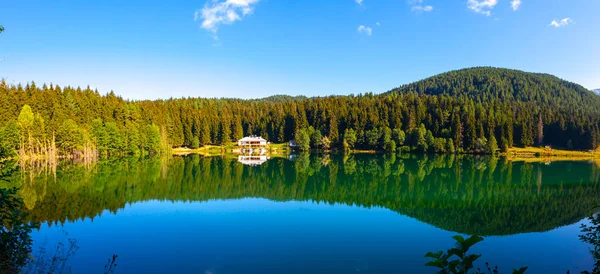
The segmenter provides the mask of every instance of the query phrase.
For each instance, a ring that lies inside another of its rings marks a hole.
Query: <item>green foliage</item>
[[[590,253],[594,261],[594,266],[591,272],[587,271],[583,271],[582,273],[587,274],[596,273],[600,273],[600,220],[597,216],[593,216],[588,218],[589,224],[581,224],[581,231],[582,233],[579,237],[581,241],[590,245]]]
[[[64,121],[56,134],[56,141],[59,148],[66,153],[70,153],[79,146],[82,146],[84,141],[83,139],[83,135],[81,131],[76,122],[70,119]]]
[[[391,149],[390,143],[392,140],[392,130],[388,127],[384,127],[379,131],[381,132],[380,147],[384,149],[384,150],[388,152],[392,152],[396,149]]]
[[[104,127],[106,134],[106,143],[102,144],[107,148],[108,155],[118,155],[123,150],[124,146],[124,139],[122,135],[115,122],[105,122]]]
[[[160,130],[158,126],[153,124],[151,125],[147,125],[146,127],[145,134],[147,137],[147,142],[145,147],[144,148],[148,153],[152,154],[156,154],[160,152],[161,150],[161,141]]]
[[[405,139],[406,138],[405,133],[404,131],[398,128],[397,128],[392,131],[392,138],[396,143],[396,144],[400,146],[404,145]]]
[[[488,142],[486,138],[484,137],[480,138],[477,138],[474,143],[474,151],[478,153],[481,153],[488,152]]]
[[[495,154],[498,150],[499,149],[498,146],[496,139],[493,134],[490,138],[490,139],[487,144],[487,147],[486,152],[490,154]]]
[[[447,142],[446,139],[442,138],[434,138],[432,146],[432,151],[439,154],[443,154],[447,152],[446,147]]]
[[[317,148],[323,136],[328,136],[332,146],[374,150],[384,150],[393,139],[397,146],[409,146],[420,152],[451,153],[448,144],[442,149],[437,138],[452,139],[455,152],[482,153],[489,151],[489,143],[483,143],[484,138],[494,136],[502,149],[518,145],[542,144],[558,148],[592,149],[600,145],[600,98],[580,86],[549,75],[494,68],[471,68],[442,74],[377,95],[337,96],[311,98],[282,96],[253,100],[187,98],[151,101],[127,101],[111,93],[102,96],[96,90],[48,85],[38,87],[35,83],[13,86],[2,83],[0,90],[0,129],[13,121],[20,125],[24,137],[35,139],[33,145],[46,143],[68,118],[73,120],[83,132],[89,132],[93,143],[102,155],[136,153],[144,147],[146,126],[155,123],[161,130],[161,145],[197,147],[212,144],[225,144],[246,134],[260,135],[272,141],[282,142],[293,139],[299,130],[313,128],[315,136],[309,132],[313,147]],[[118,143],[109,143],[111,137]],[[98,118],[102,126],[95,122]]]
[[[38,226],[33,223],[24,221],[28,217],[23,209],[23,200],[17,197],[17,189],[0,189],[0,273],[18,273],[23,266],[27,263],[31,251],[32,241],[30,234],[33,229]]]
[[[233,138],[236,140],[238,140],[244,137],[243,128],[242,129],[242,124],[239,119],[235,119],[234,123],[233,134]],[[284,141],[282,140],[277,140],[280,141]]]
[[[466,239],[459,235],[452,237],[456,242],[456,246],[446,251],[433,252],[429,252],[424,256],[431,260],[424,265],[440,269],[438,273],[451,274],[467,274],[473,269],[475,274],[483,274],[480,268],[474,269],[474,263],[482,256],[479,254],[468,254],[470,248],[476,244],[484,240],[481,236],[473,235]],[[493,270],[486,262],[487,273],[491,274],[494,273],[499,273],[496,266]],[[522,274],[527,270],[527,266],[519,269],[513,269],[513,274]]]
[[[230,141],[231,143],[231,125],[228,119],[223,119],[220,126],[219,139],[219,144],[223,145],[227,145]]]
[[[453,140],[451,139],[447,139],[446,144],[446,151],[451,154],[454,154],[455,153],[455,149]]]
[[[395,152],[397,147],[396,142],[393,140],[390,141],[385,143],[384,146],[384,150],[387,152]]]
[[[366,131],[365,134],[366,145],[370,148],[374,149],[378,148],[380,143],[379,141],[382,135],[380,130],[377,128],[373,128],[373,129]]]
[[[19,125],[21,129],[24,133],[29,133],[34,123],[34,115],[30,106],[28,105],[24,105],[21,110],[17,120]]]
[[[312,126],[308,128],[308,133],[310,136],[310,146],[313,148],[319,148],[321,147],[322,137],[320,130],[316,129],[315,130]]]
[[[327,136],[323,136],[320,143],[321,148],[327,150],[331,148],[331,144],[332,142]]]
[[[19,147],[21,135],[21,131],[19,125],[14,121],[10,121],[4,128],[0,128],[0,158],[13,156],[16,155],[16,151]]]
[[[427,135],[427,131],[424,124],[420,124],[419,128],[414,129],[412,133],[412,137],[413,143],[417,150],[417,151],[421,152],[425,152],[427,151],[429,146],[428,145],[426,135]]]
[[[127,153],[132,154],[136,154],[140,153],[141,145],[142,141],[141,140],[140,132],[137,125],[135,123],[131,122],[127,122],[125,127],[123,136],[124,138],[124,151]]]
[[[311,146],[311,140],[307,129],[302,129],[298,131],[296,138],[297,145],[300,150],[302,151],[306,151],[310,150]]]
[[[357,140],[356,132],[354,129],[350,128],[349,128],[345,130],[344,135],[344,140],[348,147],[350,149],[354,148],[355,145]]]

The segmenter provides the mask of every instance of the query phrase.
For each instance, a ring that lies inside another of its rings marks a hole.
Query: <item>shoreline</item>
[[[567,150],[546,148],[530,147],[523,148],[513,147],[506,152],[498,153],[497,155],[505,158],[509,161],[522,162],[547,162],[570,161],[600,161],[600,150],[594,151],[587,151]],[[195,154],[206,156],[238,155],[242,154],[237,146],[232,144],[228,145],[209,145],[194,149],[183,147],[172,148],[167,155],[180,156]],[[272,144],[268,146],[266,155],[275,155],[279,156],[292,154],[295,150],[288,147],[286,143],[280,144]],[[354,154],[385,154],[385,151],[375,150],[354,149],[347,152]],[[338,152],[342,150],[312,150],[308,153],[327,153]],[[12,160],[20,160],[18,156],[13,157],[0,158],[0,163]],[[26,159],[24,160],[36,160],[49,159],[49,157],[40,156]],[[72,159],[73,157],[62,155],[55,158],[58,159]],[[482,155],[473,153],[461,153],[464,155]],[[416,153],[410,152],[407,154],[414,154]]]

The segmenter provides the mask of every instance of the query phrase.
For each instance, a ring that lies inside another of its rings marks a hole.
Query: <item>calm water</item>
[[[424,267],[426,251],[448,250],[454,244],[450,236],[478,234],[486,239],[473,248],[473,252],[484,254],[477,266],[488,261],[508,274],[513,267],[529,266],[527,273],[577,273],[583,269],[590,269],[593,263],[586,244],[579,242],[580,225],[600,201],[600,168],[592,162],[523,163],[481,157],[427,156],[389,156],[373,155],[331,156],[304,155],[291,159],[271,159],[258,166],[243,165],[235,158],[190,156],[165,159],[123,159],[103,161],[89,165],[62,163],[54,170],[37,168],[17,171],[11,175],[9,183],[1,183],[0,187],[18,186],[32,219],[42,222],[41,230],[33,232],[36,248],[44,243],[49,246],[65,239],[64,230],[81,246],[71,261],[74,273],[101,273],[107,259],[114,253],[119,254],[117,273],[434,273],[436,269]]]

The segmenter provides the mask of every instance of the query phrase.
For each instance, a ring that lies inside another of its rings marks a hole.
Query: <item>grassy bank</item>
[[[172,154],[177,155],[198,154],[212,156],[216,155],[233,154],[240,154],[241,150],[234,141],[230,143],[225,145],[209,145],[194,149],[182,147],[172,149]],[[269,154],[287,154],[291,153],[291,150],[287,143],[279,143],[275,144],[273,143],[268,145],[266,149],[268,150]]]
[[[506,156],[509,160],[514,161],[537,162],[566,161],[596,160],[600,158],[600,151],[597,150],[593,151],[587,151],[565,150],[540,147],[534,147],[518,148],[511,148],[506,152],[500,155]]]

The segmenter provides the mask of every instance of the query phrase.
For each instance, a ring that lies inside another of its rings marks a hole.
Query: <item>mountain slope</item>
[[[594,94],[580,85],[563,80],[553,75],[538,73],[533,73],[509,69],[486,67],[477,67],[447,72],[394,89],[389,92],[412,93],[431,95],[446,95],[459,98],[469,98],[477,102],[486,102],[490,101],[511,102],[517,101],[526,102],[535,102],[548,105],[575,108],[587,108],[600,112],[600,97],[594,96]]]

